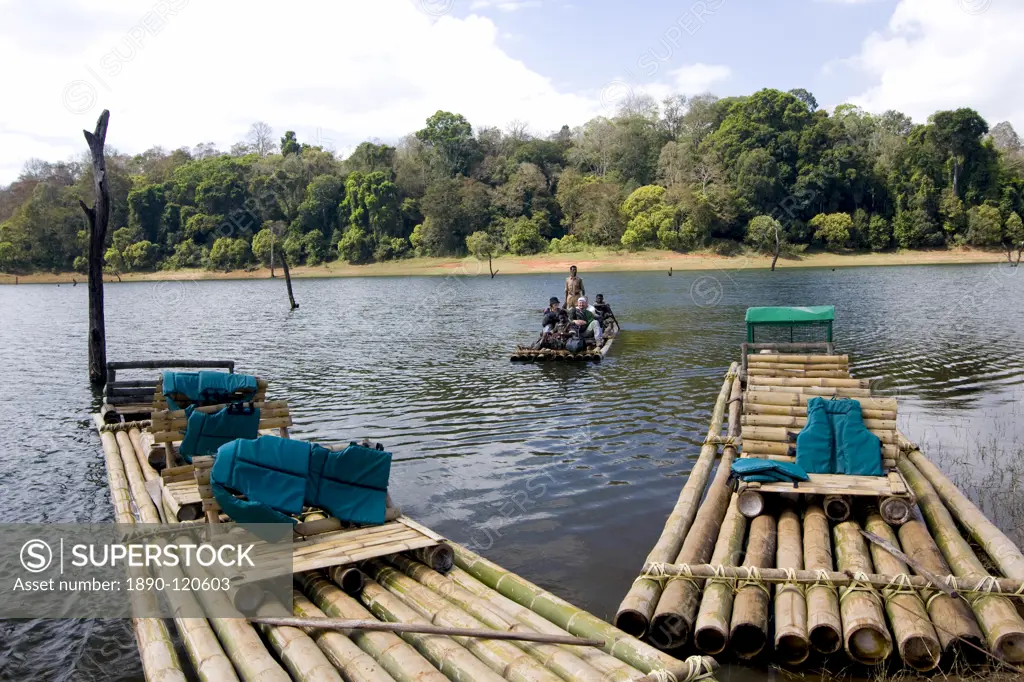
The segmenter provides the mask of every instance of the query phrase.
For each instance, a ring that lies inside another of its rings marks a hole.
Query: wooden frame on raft
[[[897,655],[907,668],[924,672],[954,660],[977,661],[979,651],[1015,671],[1024,658],[1024,555],[921,452],[895,428],[893,470],[883,479],[872,477],[870,496],[822,495],[857,491],[867,481],[843,490],[838,477],[817,481],[814,495],[800,495],[806,488],[778,483],[778,494],[760,496],[760,508],[748,519],[741,508],[741,494],[777,484],[731,486],[727,472],[735,458],[744,416],[805,417],[810,391],[768,391],[756,373],[743,393],[736,371],[759,363],[733,363],[716,403],[707,439],[660,537],[616,615],[617,624],[665,650],[691,646],[708,655],[730,652],[740,658],[763,655],[789,667],[803,665],[813,653],[826,664],[835,654],[871,665]],[[858,396],[868,419],[895,421],[897,404],[892,398]],[[879,493],[899,493],[907,517],[891,520],[878,508]],[[824,505],[837,500],[845,502],[849,513],[840,520],[829,519]],[[838,387],[818,386],[811,390],[866,391],[861,383]],[[729,408],[729,434],[721,435],[725,406]],[[707,479],[720,452],[719,470],[710,486]],[[828,362],[848,363],[848,357],[828,354]],[[768,614],[774,615],[774,639],[769,639]],[[816,383],[839,377],[804,377]],[[783,356],[770,359],[793,365],[792,358]],[[1000,573],[990,574],[984,566],[995,566]],[[805,357],[799,361],[811,364],[819,358]]]
[[[295,527],[295,551],[304,563],[296,575],[292,609],[299,618],[324,620],[321,628],[307,620],[266,622],[257,600],[247,605],[257,609],[253,619],[204,617],[133,620],[146,680],[182,682],[186,679],[327,682],[549,682],[692,682],[710,677],[718,666],[712,658],[698,655],[679,661],[448,540],[392,509],[399,517],[380,526],[345,531],[341,522],[311,509]],[[160,475],[149,463],[148,451],[156,446],[145,421],[108,424],[97,414],[93,417],[102,442],[112,499],[119,523],[157,523],[175,516],[166,509],[166,499],[152,499],[148,487],[160,484]],[[212,458],[196,457],[194,466],[168,474],[179,483],[191,476],[204,501],[213,501],[208,510],[220,518],[208,483]],[[374,621],[376,629],[332,629],[334,619]],[[194,609],[209,608],[208,596],[185,593]],[[242,587],[233,593],[234,602],[263,592]],[[382,534],[405,539],[381,552]],[[431,545],[412,549],[418,538],[428,539]],[[185,656],[179,657],[174,642],[179,641]]]

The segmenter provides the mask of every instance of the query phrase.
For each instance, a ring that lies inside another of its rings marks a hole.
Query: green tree
[[[1002,220],[998,209],[991,206],[983,205],[972,208],[968,213],[968,225],[967,240],[971,245],[984,247],[999,245],[1002,241]]]
[[[425,128],[416,132],[416,136],[430,152],[434,165],[441,173],[450,177],[461,174],[467,174],[478,157],[478,145],[472,134],[472,127],[464,116],[440,110],[427,119]]]
[[[281,139],[280,147],[282,156],[295,155],[299,155],[301,151],[301,148],[298,142],[294,131],[286,131],[284,135]]]
[[[869,222],[868,233],[868,243],[872,251],[883,251],[890,247],[892,240],[892,230],[890,224],[883,216],[877,215],[872,215]]]
[[[122,254],[123,261],[127,269],[132,271],[147,270],[152,269],[156,264],[159,254],[159,250],[157,246],[147,240],[143,240],[132,244],[125,249]]]
[[[372,256],[372,243],[366,231],[359,227],[350,227],[344,234],[337,247],[340,258],[351,264],[360,264],[368,262]]]
[[[678,232],[677,209],[665,203],[665,188],[655,185],[648,185],[637,189],[624,201],[622,211],[627,225],[620,242],[630,250],[638,250],[659,239],[666,248],[680,248],[684,246]]]
[[[1012,266],[1018,266],[1021,259],[1022,252],[1024,252],[1024,222],[1016,212],[1011,212],[1004,224],[1002,235],[1002,243],[1007,252],[1007,257]],[[1012,260],[1012,252],[1015,248],[1017,252],[1016,261]]]
[[[780,223],[771,216],[759,215],[750,220],[747,227],[745,242],[760,253],[776,253],[784,244],[784,232]]]
[[[488,232],[482,231],[478,231],[466,237],[466,248],[472,255],[481,260],[491,257],[497,253],[499,249],[499,245],[493,237]]]
[[[808,224],[815,229],[815,238],[825,243],[827,248],[835,250],[844,248],[848,245],[853,224],[852,218],[848,214],[842,213],[818,214]]]
[[[540,228],[544,221],[542,216],[535,216],[531,218],[521,216],[517,218],[505,218],[500,221],[501,228],[508,244],[509,251],[516,255],[528,255],[536,253],[545,249],[547,242],[542,238]]]

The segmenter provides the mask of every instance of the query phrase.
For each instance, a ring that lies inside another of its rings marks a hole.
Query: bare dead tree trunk
[[[298,309],[299,305],[295,302],[290,275],[289,268],[286,256],[283,252],[280,255],[280,259],[286,282],[286,286],[291,310]]]
[[[778,228],[775,228],[775,246],[772,263],[771,264],[771,271],[774,272],[778,258],[779,258],[781,246],[780,242],[780,238]]]
[[[89,222],[88,276],[89,318],[88,345],[89,371],[90,382],[95,385],[105,384],[107,376],[103,280],[104,243],[109,220],[109,190],[106,173],[104,151],[110,111],[104,109],[99,118],[94,132],[83,131],[91,152],[95,197],[95,205],[90,209],[81,199],[79,202]]]
[[[495,271],[492,266],[492,254],[488,253],[488,261],[491,280],[498,274],[498,271]]]

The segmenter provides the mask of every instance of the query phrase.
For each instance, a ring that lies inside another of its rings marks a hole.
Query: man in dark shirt
[[[607,326],[610,320],[618,324],[616,319],[611,309],[610,305],[604,302],[603,294],[597,294],[593,307],[598,317],[601,321],[603,326]]]

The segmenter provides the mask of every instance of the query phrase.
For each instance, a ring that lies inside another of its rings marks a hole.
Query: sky
[[[79,156],[87,149],[80,130],[92,127],[103,108],[111,110],[108,146],[130,154],[158,145],[168,149],[210,142],[225,150],[244,138],[254,120],[270,123],[277,136],[294,129],[300,141],[323,145],[343,156],[366,139],[392,143],[421,127],[428,116],[441,109],[464,114],[475,127],[522,121],[538,136],[612,113],[624,99],[643,92],[659,99],[672,93],[742,95],[767,87],[808,89],[825,109],[849,101],[875,113],[897,108],[921,123],[936,110],[970,106],[994,125],[1007,119],[1024,131],[1024,89],[1018,86],[1024,67],[1024,2],[1018,0],[454,0],[63,0],[0,0],[0,93],[0,186],[13,181],[30,158],[59,161]]]

